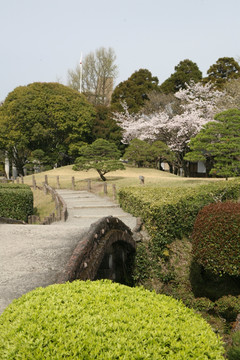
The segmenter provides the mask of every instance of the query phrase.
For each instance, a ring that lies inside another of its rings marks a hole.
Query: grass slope
[[[108,184],[116,184],[117,188],[126,186],[139,185],[139,176],[142,175],[145,179],[145,185],[155,185],[163,187],[170,186],[191,186],[209,183],[215,181],[219,181],[219,179],[199,178],[183,178],[166,172],[148,168],[140,168],[132,167],[127,165],[125,170],[120,170],[113,172],[111,172],[106,175]],[[76,184],[76,189],[81,189],[86,188],[86,180],[90,178],[95,185],[103,184],[95,170],[83,171],[76,171],[72,170],[72,165],[67,166],[54,169],[34,175],[38,185],[42,185],[46,174],[48,177],[49,186],[57,187],[57,176],[59,176],[61,188],[71,188],[72,184],[72,177],[74,176]],[[32,175],[24,177],[24,183],[31,185],[32,181]]]

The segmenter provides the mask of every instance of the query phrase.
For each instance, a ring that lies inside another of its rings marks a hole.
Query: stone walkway
[[[102,198],[85,191],[57,190],[63,198],[68,206],[68,218],[66,222],[56,222],[51,225],[24,225],[0,224],[0,313],[2,313],[5,307],[15,299],[19,297],[23,294],[39,286],[43,287],[55,283],[58,276],[66,265],[76,246],[83,236],[88,230],[91,224],[103,217],[111,215],[120,219],[128,226],[132,229],[136,226],[136,218],[126,213],[115,203],[106,198]]]

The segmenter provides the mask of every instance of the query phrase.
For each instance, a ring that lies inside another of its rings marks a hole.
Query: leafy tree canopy
[[[151,145],[146,141],[135,138],[130,143],[129,147],[127,148],[123,158],[132,161],[136,163],[138,167],[148,166],[152,164],[157,168],[161,168],[161,162],[165,161],[171,165],[175,159],[175,155],[165,143],[159,140],[152,143]]]
[[[220,113],[215,116],[215,121],[207,123],[197,135],[190,141],[189,146],[192,151],[185,156],[185,159],[191,161],[211,161],[212,165],[210,172],[210,174],[225,177],[236,176],[240,174],[240,165],[239,161],[240,157],[240,110],[232,109]]]
[[[162,141],[158,140],[154,142],[153,142],[151,146],[151,154],[156,165],[157,168],[158,166],[161,170],[161,162],[167,162],[171,168],[172,164],[176,161],[176,157],[175,153]]]
[[[230,80],[232,79],[236,79],[240,77],[240,67],[238,63],[231,57],[222,57],[224,58],[219,58],[215,64],[211,65],[207,72],[208,76],[204,79],[204,82],[210,82],[214,84],[216,88],[220,89],[219,90],[223,89],[225,83]]]
[[[129,146],[126,150],[125,154],[124,155],[124,159],[126,159],[132,161],[137,164],[138,167],[143,167],[151,158],[151,145],[144,141],[136,138],[131,141]]]
[[[112,117],[112,113],[109,107],[103,105],[99,105],[95,107],[96,113],[96,117],[94,123],[93,130],[93,134],[94,140],[101,138],[115,143],[119,149],[123,148],[123,144],[121,143],[122,137],[122,129]]]
[[[51,160],[51,164],[69,162],[69,146],[80,141],[88,143],[92,138],[92,130],[95,113],[93,106],[88,103],[83,95],[63,85],[56,83],[33,83],[26,86],[22,86],[18,87],[8,95],[4,103],[0,109],[0,148],[8,153],[9,157],[12,158],[20,173],[22,173],[22,169],[34,150],[39,149],[43,151]]]
[[[159,91],[158,82],[158,78],[153,76],[149,70],[145,69],[140,69],[132,74],[126,81],[122,82],[117,86],[113,92],[112,97],[111,106],[114,111],[124,111],[121,104],[125,101],[128,106],[130,113],[137,112],[144,106],[145,100],[148,100],[148,93],[153,90]]]
[[[160,88],[162,92],[166,94],[173,93],[186,88],[186,84],[190,84],[191,81],[198,82],[202,79],[202,73],[199,69],[197,64],[188,59],[181,61],[180,62],[175,68],[175,72],[166,80],[161,84]]]
[[[98,173],[103,181],[106,181],[105,174],[111,171],[122,170],[124,169],[124,166],[119,160],[121,153],[117,148],[115,144],[103,139],[98,139],[90,145],[85,145],[79,149],[80,156],[76,160],[75,164],[72,169],[76,171],[83,170],[95,169]]]

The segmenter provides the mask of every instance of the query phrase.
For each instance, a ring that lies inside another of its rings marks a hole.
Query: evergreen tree
[[[140,69],[132,74],[126,81],[120,83],[115,89],[112,95],[111,108],[115,111],[123,111],[122,104],[124,101],[128,106],[130,113],[137,113],[143,106],[146,100],[148,100],[148,93],[153,90],[159,91],[158,82],[158,77],[153,77],[150,71],[146,69]]]
[[[238,63],[231,57],[222,57],[224,58],[219,58],[215,64],[211,65],[207,72],[208,76],[204,79],[204,82],[211,82],[217,89],[221,90],[228,81],[232,79],[236,79],[240,77],[240,67]]]
[[[186,88],[186,84],[191,84],[189,83],[193,81],[196,83],[202,80],[202,73],[199,69],[196,63],[195,63],[188,59],[186,59],[182,61],[175,67],[175,72],[166,80],[161,84],[160,88],[163,93],[167,94],[174,93],[180,90],[180,89],[184,89]]]
[[[189,144],[191,151],[185,156],[185,160],[192,161],[202,161],[211,162],[211,168],[209,172],[211,174],[227,178],[233,176],[238,176],[240,173],[240,161],[239,163],[240,155],[240,110],[232,109],[220,113],[215,116],[215,120],[206,124],[198,134],[198,135],[191,140]]]
[[[103,105],[99,105],[95,107],[96,112],[96,116],[93,127],[93,134],[94,140],[101,138],[115,143],[119,149],[123,149],[124,147],[122,143],[121,144],[122,136],[122,129],[112,117],[112,113],[109,107]]]
[[[122,170],[124,169],[124,166],[119,160],[121,153],[117,148],[115,144],[103,139],[98,139],[90,145],[86,145],[81,147],[79,151],[80,156],[76,160],[75,164],[72,169],[76,171],[83,170],[95,169],[98,173],[100,177],[103,181],[106,181],[105,174],[111,171]]]
[[[145,141],[135,138],[130,142],[129,146],[126,150],[125,154],[124,155],[124,159],[130,160],[130,161],[135,163],[138,167],[141,167],[146,166],[149,160],[152,160],[151,151],[151,146]]]

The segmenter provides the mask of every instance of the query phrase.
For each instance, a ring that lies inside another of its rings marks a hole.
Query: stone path
[[[128,226],[132,229],[136,226],[136,218],[126,213],[115,203],[106,198],[102,198],[85,191],[57,190],[63,198],[68,206],[68,218],[66,222],[56,222],[51,225],[24,225],[0,224],[0,314],[8,304],[25,293],[39,286],[43,287],[55,283],[58,276],[66,265],[76,246],[83,236],[88,230],[91,224],[103,217],[111,215],[119,218]]]

